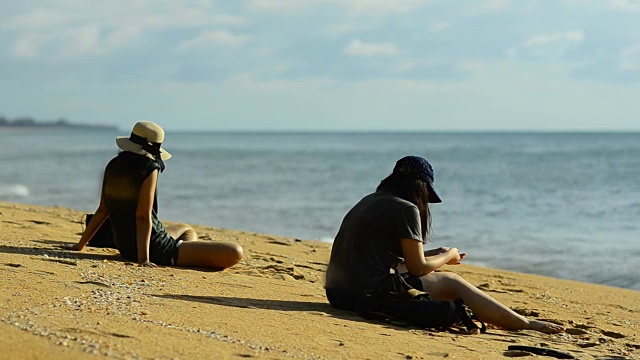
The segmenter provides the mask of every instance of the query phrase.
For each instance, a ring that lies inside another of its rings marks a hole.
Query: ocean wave
[[[319,238],[319,241],[322,242],[329,243],[333,243],[334,241],[334,237],[332,236],[323,236]]]
[[[27,186],[20,184],[0,184],[0,197],[28,197],[30,194],[29,188]]]

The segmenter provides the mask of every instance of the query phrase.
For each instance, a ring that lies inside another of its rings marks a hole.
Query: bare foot
[[[549,322],[534,320],[528,320],[529,324],[528,329],[537,331],[548,334],[553,334],[560,333],[565,331],[565,326]]]

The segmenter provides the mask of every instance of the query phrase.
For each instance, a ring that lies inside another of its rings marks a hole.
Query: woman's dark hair
[[[426,182],[409,175],[393,173],[381,181],[376,190],[379,191],[386,191],[402,199],[410,202],[417,206],[420,214],[422,234],[424,240],[426,240],[431,230],[431,219],[428,196],[429,194],[429,186]]]

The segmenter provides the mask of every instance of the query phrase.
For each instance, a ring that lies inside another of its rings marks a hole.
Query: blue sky
[[[171,130],[512,130],[640,130],[640,0],[404,0],[182,0],[23,0],[0,4],[0,113],[8,117],[30,115],[41,119],[63,117],[76,122],[115,124],[126,130],[138,119],[152,120]]]

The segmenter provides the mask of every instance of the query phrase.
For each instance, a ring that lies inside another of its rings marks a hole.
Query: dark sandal
[[[519,345],[510,345],[507,350],[518,350],[527,352],[532,353],[538,355],[549,356],[554,357],[560,359],[577,359],[573,355],[555,350],[547,348]]]

